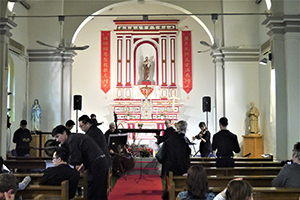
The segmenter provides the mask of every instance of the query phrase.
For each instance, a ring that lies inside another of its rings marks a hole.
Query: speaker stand
[[[208,111],[206,111],[206,127],[208,127]]]
[[[78,108],[76,111],[76,133],[78,133]]]

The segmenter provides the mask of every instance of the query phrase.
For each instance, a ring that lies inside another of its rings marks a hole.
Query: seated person
[[[15,195],[18,189],[18,181],[16,177],[12,174],[8,173],[2,173],[4,174],[0,174],[0,199],[10,200],[14,200],[15,199]]]
[[[22,182],[18,183],[18,190],[24,190],[31,181],[31,177],[30,176],[26,176],[23,180]],[[10,173],[10,171],[4,164],[3,158],[0,155],[0,174],[5,173]]]
[[[283,167],[277,176],[272,181],[272,186],[275,187],[295,187],[300,188],[300,146],[300,142],[297,142],[294,146],[293,150],[292,159],[293,163],[291,164],[287,164],[284,166]]]
[[[65,125],[66,128],[71,131],[72,128],[74,127],[75,123],[73,120],[68,120]]]
[[[39,184],[42,185],[61,185],[61,181],[68,180],[69,182],[69,198],[72,199],[74,198],[79,180],[80,175],[78,171],[74,169],[71,168],[67,163],[67,161],[69,157],[69,153],[68,149],[64,147],[61,147],[55,151],[53,155],[53,160],[52,160],[54,167],[51,167],[46,169],[42,178]]]
[[[213,200],[215,196],[212,192],[209,192],[208,186],[208,182],[206,173],[204,169],[201,165],[192,165],[188,170],[186,183],[187,183],[188,190],[183,192],[180,192],[177,197],[176,200],[187,200],[198,199],[209,200]]]
[[[215,200],[253,200],[253,190],[251,185],[246,181],[242,180],[242,178],[236,178],[238,179],[234,179],[229,182],[227,188],[226,188],[213,199]]]

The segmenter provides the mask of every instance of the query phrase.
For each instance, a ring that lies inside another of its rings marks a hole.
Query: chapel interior
[[[208,123],[208,128],[212,134],[219,130],[218,120],[225,115],[229,121],[228,129],[237,135],[241,148],[244,144],[244,136],[249,134],[249,119],[247,113],[250,108],[250,102],[254,102],[260,112],[259,121],[260,130],[257,134],[262,135],[262,153],[271,154],[279,160],[290,159],[293,145],[300,140],[300,104],[299,100],[300,92],[299,76],[300,72],[300,2],[296,0],[216,0],[212,1],[198,0],[99,0],[55,0],[20,0],[14,1],[0,0],[0,61],[1,65],[0,76],[1,96],[0,100],[1,156],[5,157],[7,152],[15,147],[10,138],[22,119],[26,119],[30,128],[30,111],[35,99],[39,100],[42,111],[41,131],[51,132],[54,127],[71,119],[77,122],[77,116],[96,113],[98,121],[105,121],[99,128],[105,133],[110,123],[114,121],[114,111],[118,114],[119,128],[138,128],[138,124],[142,124],[143,128],[164,129],[164,119],[170,119],[174,122],[184,120],[188,122],[187,138],[191,138],[200,131],[198,124],[203,121]],[[82,99],[82,109],[74,110],[74,95],[80,95]],[[149,76],[145,81],[143,63],[147,56],[150,63]],[[210,111],[203,112],[203,97],[210,97]],[[153,135],[146,134],[138,138],[147,144],[153,140]],[[11,126],[7,130],[7,115],[9,115]],[[244,156],[243,151],[237,155]]]

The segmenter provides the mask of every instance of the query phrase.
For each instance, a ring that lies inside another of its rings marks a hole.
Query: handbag
[[[165,144],[163,144],[161,148],[160,148],[155,156],[159,163],[161,163],[161,164],[165,162],[166,158],[166,153],[167,155],[166,150]]]

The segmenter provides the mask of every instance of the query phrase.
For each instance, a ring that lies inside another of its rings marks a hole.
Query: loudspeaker
[[[82,96],[80,95],[74,95],[74,110],[81,110],[82,106]]]
[[[211,98],[208,96],[204,96],[202,99],[203,108],[203,112],[211,112]]]

